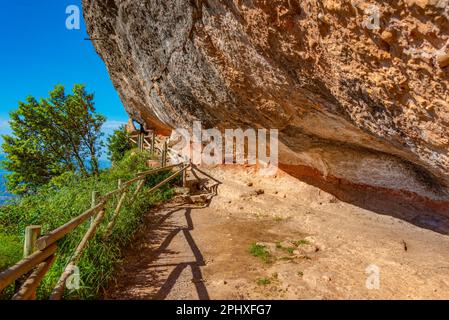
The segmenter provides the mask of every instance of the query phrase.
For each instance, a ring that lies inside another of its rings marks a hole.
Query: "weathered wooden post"
[[[92,191],[91,200],[91,208],[94,208],[95,207],[97,203],[95,202],[97,202],[98,192],[96,191]],[[93,215],[90,219],[90,223],[92,226],[92,224],[94,220],[94,216]]]
[[[137,142],[137,146],[139,151],[140,151],[144,150],[142,149],[143,143],[143,137],[141,132],[139,132]]]
[[[36,241],[39,236],[40,236],[41,230],[41,226],[35,225],[30,225],[32,226],[27,226],[25,230],[25,236],[23,253],[23,257],[25,258],[29,256],[36,251]]]
[[[138,194],[145,184],[145,176],[142,176],[142,180],[139,183],[136,189],[133,194],[131,202],[134,201]],[[138,174],[139,175],[143,172],[139,171]]]
[[[161,152],[161,167],[164,167],[164,148]]]
[[[167,162],[168,150],[168,143],[169,142],[165,141],[164,148],[164,167],[167,166]]]
[[[155,132],[156,131],[152,130],[151,135],[151,154],[154,154],[155,152]]]
[[[141,139],[140,137],[140,151],[143,151],[144,150],[145,138],[145,133],[141,132],[140,135]]]
[[[166,142],[165,140],[164,145],[162,152],[161,166],[164,167],[166,166],[167,148],[168,148],[167,140]]]
[[[41,233],[41,226],[37,225],[31,225],[26,227],[25,232],[23,255],[24,258],[28,257],[36,251],[36,242]],[[24,280],[20,279],[19,278],[16,282],[16,288],[19,288],[22,284]],[[35,300],[36,296],[35,292],[34,292],[30,295],[30,299]]]

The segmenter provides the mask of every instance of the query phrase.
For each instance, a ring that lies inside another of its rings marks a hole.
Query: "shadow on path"
[[[176,296],[178,292],[172,291],[175,289],[188,287],[187,294],[196,293],[200,300],[206,300],[210,299],[208,291],[204,282],[201,267],[205,265],[204,258],[192,234],[194,227],[192,216],[192,209],[198,209],[207,208],[212,200],[217,194],[218,186],[222,183],[193,166],[192,173],[201,183],[197,192],[207,195],[207,200],[202,207],[184,203],[186,202],[165,205],[164,208],[158,208],[148,214],[145,219],[145,227],[136,237],[134,246],[128,248],[126,257],[121,265],[119,275],[116,280],[105,294],[105,299],[150,299],[160,300],[169,298],[173,295]],[[189,268],[192,275],[189,279],[188,272]],[[213,184],[206,184],[210,178]],[[205,175],[208,179],[200,179]]]
[[[195,286],[198,296],[200,300],[209,300],[210,298],[206,287],[204,283],[200,267],[205,265],[203,256],[190,232],[194,230],[193,221],[191,217],[191,208],[185,208],[185,216],[187,223],[187,227],[175,230],[166,238],[157,251],[158,252],[155,258],[167,248],[175,236],[181,231],[182,231],[195,258],[195,262],[184,262],[177,264],[173,271],[170,274],[165,282],[154,296],[153,299],[160,300],[165,299],[172,290],[184,269],[190,266],[191,271],[193,276],[192,280]]]

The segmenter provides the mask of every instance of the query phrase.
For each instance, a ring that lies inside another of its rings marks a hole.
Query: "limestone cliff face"
[[[191,127],[192,120],[201,120],[204,126],[224,128],[249,127],[279,128],[281,168],[295,176],[330,191],[342,199],[385,211],[379,201],[408,210],[449,213],[449,0],[441,0],[175,0],[82,0],[89,33],[98,52],[105,62],[129,115],[167,134],[173,127]]]

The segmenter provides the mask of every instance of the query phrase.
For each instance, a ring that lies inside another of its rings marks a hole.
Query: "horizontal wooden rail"
[[[138,182],[137,186],[132,195],[131,201],[133,201],[145,184],[145,178],[149,175],[181,167],[183,167],[145,192],[147,194],[154,191],[175,178],[182,173],[184,175],[190,164],[181,163],[137,173],[136,177],[124,183],[119,183],[118,189],[110,192],[103,196],[99,197],[99,203],[95,205],[97,196],[93,197],[91,208],[68,222],[36,240],[34,245],[34,239],[30,238],[26,255],[32,252],[33,248],[37,251],[26,257],[10,268],[0,273],[0,292],[20,277],[34,270],[22,285],[19,290],[12,298],[17,300],[34,299],[36,290],[42,280],[55,260],[55,254],[57,250],[57,246],[56,242],[61,239],[90,218],[91,220],[91,225],[78,245],[69,262],[60,277],[57,285],[54,289],[52,294],[51,299],[60,299],[63,295],[67,278],[71,275],[73,268],[79,260],[89,240],[93,237],[102,221],[104,220],[106,207],[108,201],[117,195],[121,195],[119,201],[112,218],[106,229],[105,238],[111,233],[120,210],[124,203],[126,195],[129,193],[129,189],[134,183]]]
[[[55,260],[55,255],[53,254],[43,262],[37,266],[37,267],[30,276],[23,284],[17,293],[13,296],[12,300],[26,300],[34,298],[36,290],[44,277]]]
[[[128,192],[124,191],[121,196],[118,202],[116,209],[115,209],[113,214],[111,217],[106,229],[103,239],[105,239],[105,240],[109,237],[112,232],[118,217],[120,213],[120,211],[122,207],[125,202],[126,197]]]
[[[76,217],[67,223],[60,227],[52,231],[46,235],[40,238],[36,242],[36,247],[39,251],[43,249],[59,240],[69,233],[81,224],[100,211],[106,206],[105,202],[98,203],[99,204],[77,217]]]
[[[172,175],[159,183],[150,189],[145,191],[145,193],[150,193],[154,191],[163,185],[174,179],[176,177],[189,168],[190,165],[185,165],[183,168]]]
[[[15,265],[8,269],[0,273],[0,292],[17,279],[34,268],[37,265],[44,261],[56,252],[57,248],[56,244],[54,244],[45,249],[41,251],[37,251],[31,255],[25,258],[20,261]]]
[[[101,197],[101,200],[105,202],[109,200],[113,197],[117,195],[122,193],[128,189],[132,184],[141,180],[141,177],[136,177],[131,180],[127,181],[128,182],[123,183],[121,187],[115,190],[108,193]]]
[[[78,226],[104,208],[106,203],[111,197],[124,192],[131,185],[136,182],[141,181],[142,177],[143,176],[168,170],[172,168],[180,166],[180,164],[169,166],[166,167],[155,169],[144,172],[139,173],[137,177],[130,180],[124,183],[122,187],[107,194],[101,198],[101,202],[96,206],[88,210],[84,213],[62,226],[54,230],[48,234],[40,238],[36,242],[36,248],[40,250],[57,241],[69,233]]]
[[[64,271],[60,277],[56,286],[54,289],[50,298],[52,300],[59,300],[62,296],[64,292],[66,281],[72,273],[73,268],[79,260],[85,247],[87,246],[89,240],[92,238],[100,224],[103,221],[105,213],[103,209],[97,216],[95,220],[89,228],[81,241],[78,245],[69,263],[64,270]]]
[[[141,176],[145,176],[147,175],[169,170],[184,165],[183,163],[178,163],[180,164],[174,164],[169,166],[153,169],[139,173],[138,174],[141,178]]]

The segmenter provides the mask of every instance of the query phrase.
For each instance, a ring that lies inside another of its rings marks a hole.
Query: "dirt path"
[[[135,246],[127,251],[116,284],[111,287],[105,298],[110,299],[358,299],[390,299],[449,298],[449,238],[446,234],[419,227],[392,216],[382,215],[340,202],[330,195],[287,176],[279,176],[275,179],[261,178],[248,168],[244,176],[241,170],[215,168],[209,172],[220,181],[218,194],[206,209],[175,202],[148,214],[146,226],[135,241]],[[268,262],[253,256],[249,251],[253,242],[266,247]],[[372,272],[379,272],[379,288],[368,288],[365,283]]]
[[[192,208],[181,204],[171,203],[147,215],[148,227],[141,232],[136,240],[136,245],[128,251],[115,288],[108,294],[107,298],[114,299],[168,299],[172,298],[187,299],[207,299],[208,295],[202,280],[203,279],[200,268],[205,265],[203,257],[190,233],[195,229],[191,218]]]

